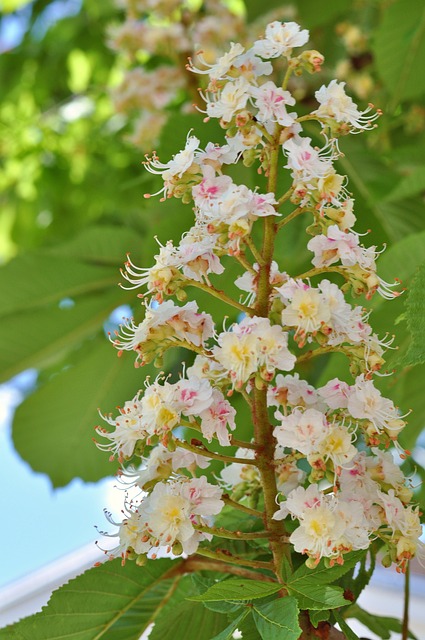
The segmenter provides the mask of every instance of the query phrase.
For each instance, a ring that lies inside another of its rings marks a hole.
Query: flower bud
[[[299,59],[303,69],[304,69],[311,74],[316,73],[321,71],[321,67],[324,61],[324,56],[319,52],[315,50],[307,50],[302,53],[299,57]]]

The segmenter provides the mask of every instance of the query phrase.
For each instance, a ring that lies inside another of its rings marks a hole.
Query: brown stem
[[[273,564],[270,562],[266,562],[254,560],[249,560],[239,556],[234,555],[225,550],[217,549],[213,551],[206,548],[199,547],[196,554],[215,560],[223,561],[231,564],[242,565],[260,569],[265,569],[273,571]]]
[[[196,556],[188,558],[185,562],[184,568],[186,572],[196,572],[204,570],[232,574],[240,577],[274,583],[276,581],[270,577],[261,573],[248,569],[240,567],[221,561],[215,561],[211,559],[201,559]]]
[[[283,542],[286,537],[286,531],[283,521],[274,520],[273,515],[277,509],[276,498],[278,493],[274,466],[270,464],[274,457],[276,442],[273,436],[273,428],[269,419],[267,403],[267,388],[262,389],[254,388],[253,417],[255,442],[259,448],[256,454],[263,492],[265,512],[264,519],[265,528],[270,532],[269,545],[273,555],[274,570],[279,582],[283,583],[281,572],[281,567],[284,556],[291,562],[289,545]],[[274,251],[274,244],[277,228],[273,217],[266,217],[263,222],[264,226],[263,242],[261,255],[262,259],[259,270],[257,297],[255,312],[257,316],[268,318],[271,294],[270,272]],[[277,126],[273,142],[270,146],[270,160],[268,174],[268,191],[276,194],[279,153],[280,148],[279,141],[281,127]]]

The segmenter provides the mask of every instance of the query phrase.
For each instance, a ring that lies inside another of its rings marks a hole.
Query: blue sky
[[[94,541],[99,537],[94,527],[106,528],[103,507],[113,508],[111,501],[120,500],[123,494],[112,489],[116,483],[112,478],[95,484],[86,484],[77,479],[65,488],[53,490],[47,476],[33,472],[14,450],[11,438],[11,420],[13,409],[21,400],[23,391],[32,385],[35,377],[34,372],[25,372],[10,382],[0,386],[0,481],[2,489],[0,493],[0,506],[2,517],[2,526],[0,530],[0,587],[31,572],[80,547]]]

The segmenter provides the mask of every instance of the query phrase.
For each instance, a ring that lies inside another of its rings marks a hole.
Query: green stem
[[[207,358],[212,357],[213,354],[212,351],[206,350],[204,348],[196,346],[194,343],[184,340],[178,340],[180,341],[173,342],[173,346],[177,346],[182,347],[194,352]]]
[[[240,448],[244,448],[252,450],[257,450],[258,448],[256,444],[254,443],[239,440],[231,436],[230,438],[232,446],[236,446]]]
[[[302,122],[314,120],[321,122],[321,120],[314,115],[309,114],[300,117],[296,119],[296,122]]]
[[[325,273],[333,273],[331,272],[337,273],[343,276],[347,280],[349,280],[349,275],[347,269],[341,266],[327,266],[319,268],[314,268],[299,275],[295,276],[295,279],[303,279],[313,277],[320,274]]]
[[[239,254],[234,254],[233,257],[243,266],[245,270],[251,273],[252,275],[257,276],[258,274],[257,272],[252,265],[246,258],[245,254],[241,253]]]
[[[238,447],[247,449],[256,450],[257,448],[256,443],[247,442],[234,438],[231,434],[230,439],[230,445]],[[198,432],[202,433],[202,429],[200,424],[194,419],[190,421],[182,419],[180,421],[180,426],[182,426],[193,429]],[[218,439],[215,435],[213,439]]]
[[[264,512],[258,511],[260,510],[253,509],[233,500],[226,494],[221,497],[225,504],[243,512],[248,514],[248,515],[263,519],[264,517]]]
[[[302,207],[299,207],[296,209],[280,221],[277,226],[279,230],[294,219],[299,215],[309,210]]]
[[[265,127],[265,126],[258,122],[255,122],[255,127],[261,132],[268,142],[272,142],[273,141],[273,137],[270,134]]]
[[[264,266],[264,259],[262,253],[260,253],[249,235],[244,238],[244,241],[249,248],[259,266]],[[269,218],[271,217],[264,218],[268,220],[271,219]]]
[[[293,70],[290,64],[289,63],[291,61],[288,61],[288,66],[282,83],[282,89],[285,90],[287,89],[288,83]]]
[[[285,201],[289,199],[293,191],[293,187],[292,187],[287,191],[278,199],[277,204],[277,208],[281,206]]]
[[[248,540],[265,538],[269,535],[267,531],[252,532],[232,531],[228,530],[224,528],[209,527],[204,525],[198,525],[194,524],[193,526],[196,530],[201,532],[210,534],[214,536],[227,539],[238,540]]]
[[[218,290],[212,286],[194,280],[188,279],[185,284],[188,286],[192,286],[201,290],[216,298],[217,298],[229,305],[234,307],[240,311],[249,315],[253,315],[253,309],[233,299],[228,296],[222,291]]]
[[[204,548],[199,547],[196,553],[205,557],[226,562],[231,564],[242,565],[248,566],[260,569],[267,569],[273,571],[273,565],[271,562],[267,562],[250,560],[237,556],[230,554],[226,551],[225,552],[218,550],[214,551]]]
[[[408,562],[406,569],[405,575],[404,594],[404,605],[402,627],[402,640],[408,640],[409,636],[409,611],[410,589],[410,563]]]
[[[227,463],[233,463],[247,465],[252,465],[256,466],[257,464],[256,460],[252,459],[241,458],[229,456],[210,451],[203,447],[192,445],[184,441],[175,438],[176,445],[184,449],[192,452],[199,455],[213,459],[220,460]]]
[[[307,352],[301,355],[297,359],[297,364],[307,361],[314,357],[328,353],[337,352],[343,353],[349,357],[349,347],[339,346],[327,346],[325,347],[320,347],[316,349]]]

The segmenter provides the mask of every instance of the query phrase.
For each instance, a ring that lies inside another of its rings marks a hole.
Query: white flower
[[[193,534],[194,530],[191,518],[191,504],[189,500],[180,493],[180,483],[157,483],[149,496],[143,500],[139,509],[140,517],[150,535],[158,541],[160,546],[170,546],[177,540],[183,543],[189,539]]]
[[[96,443],[99,449],[113,452],[112,459],[116,453],[119,459],[128,458],[133,454],[136,443],[140,440],[144,440],[148,434],[146,432],[142,417],[142,405],[138,394],[130,401],[125,402],[124,407],[119,408],[120,415],[113,419],[111,415],[107,416],[100,414],[104,420],[115,427],[114,432],[109,432],[102,427],[97,427],[96,432],[101,436],[110,440],[109,444],[102,444]]]
[[[403,423],[399,428],[405,425],[391,400],[383,397],[378,389],[375,388],[372,380],[366,380],[363,373],[356,378],[355,384],[351,387],[347,405],[349,413],[355,418],[360,419],[368,419],[379,433],[383,429],[390,429],[394,426],[398,426],[399,421]]]
[[[284,166],[293,171],[292,177],[306,181],[312,178],[325,178],[333,172],[332,160],[334,156],[331,153],[330,157],[323,157],[323,152],[316,149],[311,146],[311,138],[305,137],[300,137],[295,141],[292,137],[283,144],[283,148],[287,156],[288,163]]]
[[[201,412],[199,416],[201,419],[201,427],[202,433],[210,443],[212,441],[212,437],[216,435],[221,446],[230,446],[230,439],[228,429],[234,430],[236,428],[235,419],[236,412],[230,403],[226,400],[221,392],[217,389],[213,389],[212,394],[212,401],[208,408]]]
[[[195,151],[198,149],[200,141],[197,137],[188,135],[187,138],[185,148],[181,151],[174,155],[172,159],[167,163],[163,163],[159,161],[158,157],[154,154],[152,158],[148,158],[144,163],[146,169],[151,173],[161,175],[165,183],[163,188],[153,195],[164,193],[164,198],[167,194],[168,189],[173,178],[181,178],[186,171],[192,166],[195,158]]]
[[[233,81],[228,81],[221,91],[213,94],[211,99],[207,96],[203,96],[206,101],[206,112],[209,117],[220,118],[226,122],[230,122],[235,114],[239,111],[245,108],[247,102],[250,96],[251,84],[242,76]]]
[[[221,500],[222,492],[221,488],[208,482],[205,476],[201,476],[190,480],[181,484],[181,495],[185,497],[190,503],[190,510],[192,514],[205,517],[219,514],[225,503]]]
[[[202,70],[194,66],[191,59],[189,59],[188,69],[193,72],[199,74],[208,74],[211,80],[219,80],[225,78],[228,72],[234,64],[237,59],[243,54],[244,48],[241,44],[232,42],[231,45],[230,50],[220,57],[217,60],[214,64],[208,64],[202,56],[202,55],[198,53],[198,57],[202,64],[207,68]]]
[[[289,115],[286,110],[286,105],[295,105],[295,100],[290,93],[276,86],[274,82],[269,81],[258,87],[254,87],[250,90],[254,99],[253,103],[258,110],[256,116],[257,120],[262,123],[268,121],[276,122],[283,126],[291,126],[294,122],[294,118]]]
[[[224,482],[224,486],[228,489],[233,489],[235,486],[244,481],[243,473],[246,468],[247,467],[240,463],[230,463],[223,468],[220,474],[221,477]],[[251,460],[255,458],[255,453],[253,449],[239,448],[235,452],[235,457],[242,458],[251,459]],[[249,466],[254,469],[259,481],[259,475],[257,470],[251,465]]]
[[[330,309],[323,296],[317,289],[308,287],[305,289],[298,289],[294,292],[291,302],[282,312],[281,318],[283,324],[297,328],[297,333],[303,334],[317,331],[330,320]],[[284,290],[284,295],[286,291],[284,289],[285,285],[277,291]]]
[[[213,353],[215,358],[228,372],[231,378],[238,386],[247,381],[252,374],[257,370],[257,341],[256,336],[250,333],[240,334],[234,331],[219,333],[218,340],[218,346],[213,347]]]
[[[299,47],[304,45],[308,41],[309,33],[307,30],[300,30],[300,26],[294,22],[281,23],[277,20],[267,25],[264,39],[255,41],[253,47],[253,51],[258,55],[265,59],[275,58],[282,55],[289,57],[293,47]]]
[[[161,386],[157,381],[148,387],[141,401],[141,409],[143,425],[149,435],[156,435],[163,436],[179,424],[180,418],[180,412],[175,401],[175,390],[174,386],[166,382]]]
[[[290,415],[285,416],[280,412],[276,410],[275,417],[281,423],[274,428],[273,434],[280,446],[294,449],[306,455],[316,453],[320,444],[329,433],[330,428],[325,415],[315,409],[307,409],[303,411],[296,407]]]
[[[318,453],[322,456],[324,460],[331,459],[335,469],[340,469],[347,466],[357,454],[357,448],[352,444],[353,436],[344,425],[331,424],[328,432],[324,438],[319,444],[318,449]]]
[[[197,281],[201,281],[207,278],[208,274],[212,273],[219,274],[223,273],[224,268],[214,251],[216,247],[217,236],[213,234],[207,234],[204,228],[196,226],[186,233],[182,238],[177,251],[178,266],[182,269],[182,273],[187,277]]]
[[[275,385],[268,387],[268,406],[277,406],[288,403],[293,406],[303,406],[320,409],[317,405],[322,404],[314,387],[308,384],[306,380],[301,380],[298,373],[285,375],[279,374],[276,376]]]
[[[174,402],[181,412],[187,416],[194,415],[199,415],[211,406],[213,402],[213,389],[209,381],[205,379],[202,379],[192,376],[190,378],[181,380],[175,385],[174,398]]]
[[[378,118],[380,114],[379,110],[376,114],[371,114],[372,106],[370,105],[365,111],[359,111],[357,106],[344,90],[345,84],[334,79],[330,82],[328,86],[323,85],[314,95],[321,106],[314,112],[319,118],[332,119],[339,123],[348,123],[352,129],[360,131],[373,128],[372,122]]]
[[[233,325],[231,332],[224,332],[219,335],[218,340],[219,346],[213,349],[214,356],[229,372],[230,378],[238,385],[247,381],[252,374],[259,370],[263,378],[268,380],[273,377],[275,369],[290,370],[294,367],[296,358],[288,349],[288,336],[279,325],[271,325],[269,318],[260,318],[255,316],[246,318],[238,325]]]
[[[347,408],[348,402],[348,396],[350,391],[350,387],[347,383],[336,378],[335,378],[325,383],[327,384],[317,390],[319,394],[325,401],[328,406],[332,409]]]

